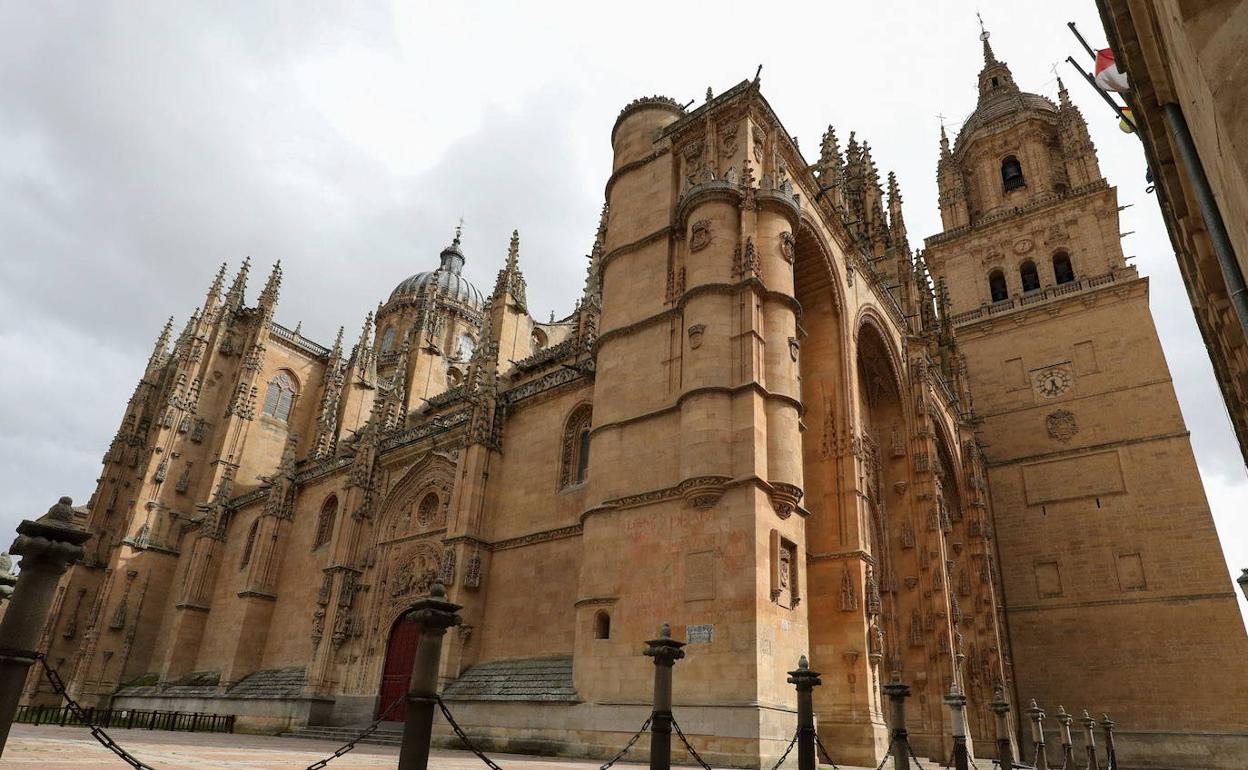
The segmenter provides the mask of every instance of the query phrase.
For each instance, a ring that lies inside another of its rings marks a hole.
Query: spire
[[[977,12],[977,17],[981,31],[979,36],[983,46],[983,52],[985,65],[988,65],[997,63],[994,53],[989,42],[990,34],[986,29],[981,15]]]
[[[271,307],[276,304],[283,274],[280,259],[274,265],[263,290],[260,295],[259,300],[260,306]]]
[[[601,261],[603,253],[607,228],[607,221],[609,210],[608,204],[604,202],[601,211],[599,222],[591,251],[588,257],[588,264],[581,305],[585,307],[600,308],[602,299],[601,270]]]
[[[173,317],[170,316],[161,331],[155,344],[147,366],[150,371],[160,366],[165,360],[167,353],[168,344],[170,340],[173,322]]]
[[[889,225],[891,232],[891,237],[894,245],[907,246],[906,239],[906,232],[902,210],[902,197],[895,173],[890,171],[887,178],[888,211],[889,215]]]
[[[370,311],[367,315],[363,326],[359,340],[353,350],[352,357],[356,357],[368,349],[372,331],[374,314]]]
[[[174,355],[179,356],[184,355],[190,348],[191,342],[194,337],[196,327],[199,321],[200,313],[200,308],[195,308],[192,312],[178,338],[174,346]]]
[[[839,179],[844,167],[844,162],[834,128],[830,123],[821,140],[820,157],[817,165],[820,181],[826,184],[835,184]]]
[[[340,325],[329,356],[329,360],[331,364],[337,363],[342,358],[342,347],[344,327]]]
[[[491,295],[491,300],[501,308],[504,294],[510,294],[513,303],[523,310],[527,308],[526,293],[526,282],[518,266],[519,250],[519,237],[518,230],[514,230],[512,235],[503,269],[499,271],[494,289]]]
[[[204,305],[206,314],[214,307],[219,297],[224,284],[227,267],[227,262],[222,262],[221,266],[216,274],[207,294],[207,298]]]
[[[250,265],[250,257],[246,257],[243,262],[235,279],[225,297],[225,304],[232,309],[237,309],[242,307]]]
[[[940,148],[942,157],[948,157],[950,154],[950,144],[943,121],[940,128]]]
[[[1060,76],[1057,77],[1059,103],[1062,108],[1068,108],[1072,106],[1069,94]]]

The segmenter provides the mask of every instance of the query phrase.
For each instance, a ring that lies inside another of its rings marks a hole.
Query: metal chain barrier
[[[691,756],[704,770],[713,770],[702,758],[692,746],[673,716],[672,721],[672,725],[681,741],[684,745]]]
[[[920,762],[914,750],[907,737],[906,742],[906,747],[918,770],[925,770],[924,766]]]
[[[800,733],[800,729],[799,727],[786,749],[770,770],[777,770],[787,758],[796,744]]]
[[[653,719],[653,713],[652,711],[639,730],[635,733],[621,750],[607,762],[600,766],[599,770],[608,770],[628,753],[640,738],[649,728]]]
[[[46,656],[42,653],[37,653],[36,659],[41,666],[45,676],[55,693],[60,695],[77,720],[82,724],[89,727],[91,735],[102,745],[136,770],[156,770],[153,767],[139,760],[122,748],[109,736],[105,730],[92,722],[88,717],[85,711],[68,693],[60,676],[46,661]]]
[[[815,737],[816,746],[818,750],[822,755],[826,763],[830,764],[835,770],[840,770],[839,766],[833,761],[829,753],[816,732]]]
[[[376,720],[364,729],[356,736],[325,758],[308,766],[305,770],[320,770],[325,767],[333,760],[340,757],[353,750],[357,744],[369,736],[378,729],[381,723],[406,699],[405,695],[398,698],[378,716]]]
[[[893,752],[893,743],[890,739],[889,747],[881,761],[875,770],[883,770],[884,767],[888,760],[891,756]]]
[[[454,719],[449,709],[439,696],[435,696],[437,699],[437,703],[441,712],[457,736],[470,751],[488,767],[492,770],[501,770],[503,769],[490,759],[471,742],[467,735]]]

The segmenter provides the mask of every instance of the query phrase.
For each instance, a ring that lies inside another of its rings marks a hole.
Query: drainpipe
[[[1230,299],[1244,335],[1248,338],[1248,290],[1223,220],[1202,165],[1183,113],[1178,104],[1171,102],[1162,105],[1165,117],[1174,139],[1176,149],[1186,169],[1196,200],[1224,279]]]

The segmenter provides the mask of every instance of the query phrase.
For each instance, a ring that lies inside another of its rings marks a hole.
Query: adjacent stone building
[[[418,631],[403,614],[439,578],[466,622],[447,636],[441,668],[446,697],[467,729],[489,747],[605,756],[619,748],[648,712],[652,665],[639,653],[663,621],[690,643],[674,679],[679,722],[712,763],[770,767],[794,731],[794,694],[784,678],[803,653],[824,676],[814,696],[822,738],[845,762],[876,765],[887,747],[881,688],[895,671],[913,688],[908,721],[919,754],[948,756],[948,716],[941,699],[955,682],[969,695],[972,735],[990,737],[992,694],[1109,711],[1170,767],[1206,767],[1209,748],[1244,744],[1247,644],[1147,304],[1146,281],[1122,263],[1114,202],[1077,109],[1020,90],[986,46],[979,107],[953,146],[943,138],[939,170],[945,232],[928,240],[927,254],[911,250],[895,178],[881,182],[870,147],[851,134],[843,148],[830,128],[810,165],[753,82],[746,81],[691,111],[664,97],[641,98],[623,109],[610,136],[615,160],[582,294],[569,316],[544,324],[530,316],[517,234],[488,296],[467,282],[459,232],[434,269],[402,280],[367,320],[356,344],[318,345],[275,321],[282,270],[275,268],[253,306],[246,303],[247,262],[227,287],[224,267],[179,335],[166,325],[128,407],[90,504],[91,556],[65,579],[44,645],[81,702],[235,713],[253,729],[368,722],[403,697]],[[27,699],[54,699],[32,676]]]

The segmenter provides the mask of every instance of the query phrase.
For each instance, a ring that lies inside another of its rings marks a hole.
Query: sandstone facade
[[[1183,696],[1197,713],[1167,727],[1136,679],[1174,644],[1205,645],[1166,673],[1168,704],[1195,678],[1219,693],[1244,685],[1245,640],[1150,315],[1143,281],[1121,263],[1113,201],[1077,112],[1013,90],[1009,106],[984,90],[987,110],[940,159],[946,230],[921,254],[910,249],[896,180],[881,185],[868,145],[826,134],[816,163],[807,164],[753,80],[689,111],[660,96],[626,106],[610,135],[616,157],[582,295],[570,316],[544,324],[529,315],[517,235],[488,297],[464,280],[459,233],[434,270],[405,279],[368,319],[356,345],[322,347],[274,321],[282,272],[275,268],[254,306],[245,304],[246,262],[227,289],[224,268],[179,336],[166,326],[129,406],[90,504],[91,558],[67,576],[46,634],[50,657],[81,701],[231,712],[256,729],[367,722],[401,696],[414,635],[401,616],[440,577],[466,622],[448,635],[441,668],[447,697],[471,733],[500,748],[610,755],[645,717],[653,668],[639,652],[663,621],[691,644],[675,675],[681,725],[710,762],[759,767],[781,754],[795,726],[793,691],[784,678],[803,653],[824,676],[814,698],[822,736],[849,763],[876,764],[887,748],[881,688],[895,670],[913,687],[908,719],[919,754],[947,756],[948,715],[940,700],[955,681],[969,696],[972,735],[990,737],[992,691],[1101,708],[1149,730],[1243,729],[1244,717],[1208,693]],[[1074,268],[1075,291],[1008,287],[1018,306],[987,302],[987,268],[1016,269],[992,244],[1030,239],[1037,254],[1052,220]],[[1026,183],[1018,204],[999,201],[998,144],[1018,162]],[[980,84],[1009,71],[990,60]],[[32,677],[28,699],[52,699]],[[1218,671],[1211,655],[1236,656]],[[1091,654],[1098,675],[1080,670]]]

